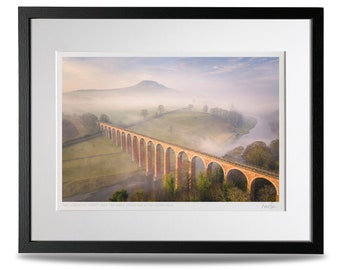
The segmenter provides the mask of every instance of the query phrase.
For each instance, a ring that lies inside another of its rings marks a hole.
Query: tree
[[[109,118],[108,115],[104,114],[101,114],[99,120],[99,121],[107,123],[111,123]]]
[[[274,187],[272,185],[268,184],[266,185],[264,185],[256,191],[255,192],[255,199],[256,201],[267,202],[275,202],[276,200],[276,191]]]
[[[279,156],[279,140],[277,139],[275,140],[273,140],[270,144],[269,146],[273,156],[273,158],[278,158]]]
[[[220,167],[214,167],[207,176],[212,184],[217,185],[219,185],[223,183],[224,177],[223,169]]]
[[[189,188],[190,181],[189,172],[190,164],[189,160],[185,159],[182,159],[181,164],[178,169],[177,176],[178,174],[178,187],[179,189],[188,190]]]
[[[206,113],[208,113],[208,106],[206,104],[203,108],[203,112]]]
[[[230,170],[227,176],[227,183],[243,191],[247,191],[247,180],[245,176],[241,171],[237,170]]]
[[[272,155],[272,159],[270,164],[270,168],[275,171],[279,171],[279,140],[277,139],[275,140],[274,140],[270,143],[270,147],[269,145]]]
[[[123,189],[117,191],[111,196],[113,197],[109,198],[109,201],[114,202],[118,202],[127,201],[128,197],[128,195],[127,190]]]
[[[215,201],[219,201],[228,202],[226,201],[235,202],[243,202],[250,201],[250,195],[245,191],[243,191],[233,185],[229,183],[222,183],[224,184],[220,187],[214,186],[210,188],[210,194],[211,200]]]
[[[267,169],[268,169],[272,158],[271,150],[270,149],[264,142],[260,141],[257,141],[247,146],[243,154],[242,153],[242,158],[248,163],[253,165]]]
[[[97,123],[98,119],[97,116],[91,113],[85,113],[87,114],[82,114],[80,117],[81,121],[84,125],[85,126],[90,130],[88,131],[95,132],[97,129]]]
[[[148,110],[147,109],[143,109],[142,108],[141,113],[144,119],[146,118],[148,114]]]
[[[250,195],[245,191],[231,184],[224,184],[223,186],[223,190],[225,195],[226,201],[239,202],[243,202],[250,201]]]
[[[136,201],[141,201],[139,202],[144,201],[144,190],[142,189],[143,190],[138,190],[136,193]]]
[[[238,146],[240,147],[237,147],[232,150],[227,152],[227,154],[222,157],[226,158],[230,157],[236,160],[241,161],[242,159],[242,154],[244,150],[244,147],[242,146]]]
[[[158,108],[159,114],[163,114],[165,110],[163,105],[159,105]]]
[[[192,110],[194,106],[191,104],[188,105],[188,110],[191,111]]]
[[[209,201],[211,200],[209,192],[212,184],[210,180],[206,175],[201,172],[200,171],[198,178],[197,184],[197,188],[199,193],[200,200],[203,201]]]
[[[174,199],[175,191],[175,178],[173,174],[166,174],[163,178],[163,186],[165,189],[167,191],[169,200],[173,200]]]

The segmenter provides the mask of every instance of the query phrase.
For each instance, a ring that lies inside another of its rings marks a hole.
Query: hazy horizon
[[[62,57],[62,87],[63,93],[84,89],[95,89],[93,90],[124,88],[133,86],[145,80],[151,80],[170,88],[197,99],[207,100],[211,106],[232,107],[241,110],[275,110],[279,108],[279,57]]]

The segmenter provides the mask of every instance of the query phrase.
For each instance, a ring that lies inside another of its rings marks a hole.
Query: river
[[[268,124],[268,122],[265,118],[256,117],[257,121],[257,122],[256,126],[252,129],[251,129],[249,133],[242,136],[237,140],[231,144],[227,145],[226,146],[225,150],[226,152],[231,150],[235,148],[236,147],[241,146],[245,147],[255,141],[262,141],[269,145],[272,140],[278,139],[278,135],[273,132]]]

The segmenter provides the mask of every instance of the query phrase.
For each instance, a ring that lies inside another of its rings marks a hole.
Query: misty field
[[[129,130],[161,140],[183,146],[209,153],[216,154],[220,151],[222,145],[227,145],[235,141],[241,135],[248,132],[256,123],[254,119],[246,119],[241,127],[237,129],[223,119],[214,115],[197,111],[191,111],[186,109],[182,109],[162,114],[152,119],[128,127]]]
[[[120,148],[114,145],[103,137],[98,137],[72,146],[64,147],[63,150],[63,198],[69,197],[78,194],[86,193],[110,186],[119,182],[123,181],[132,175],[145,175],[145,172],[139,168],[137,163],[132,163],[131,158],[127,153],[122,152]]]

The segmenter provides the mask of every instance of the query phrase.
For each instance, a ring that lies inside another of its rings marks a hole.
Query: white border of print
[[[309,241],[311,232],[311,182],[310,139],[311,135],[310,102],[310,44],[311,36],[309,20],[158,20],[44,19],[31,19],[31,60],[32,140],[31,177],[32,241],[38,240],[99,240],[107,241],[114,240],[134,240],[227,241]],[[247,52],[286,51],[286,56],[286,205],[285,211],[127,211],[57,211],[56,206],[56,166],[57,162],[56,99],[55,87],[56,83],[55,51],[66,52],[106,52],[110,51],[143,53],[152,51],[160,55],[167,51],[179,55],[183,52]]]
[[[57,133],[57,175],[56,179],[57,183],[57,210],[131,210],[155,210],[162,211],[166,210],[179,211],[189,210],[204,211],[212,211],[216,210],[223,211],[277,211],[284,210],[285,200],[285,185],[284,170],[285,166],[284,157],[284,143],[285,137],[284,126],[285,104],[284,99],[285,95],[284,86],[285,80],[284,75],[285,65],[284,52],[271,52],[261,53],[257,52],[221,53],[197,53],[191,52],[178,54],[174,55],[170,53],[159,54],[144,52],[141,54],[129,52],[122,52],[120,53],[114,52],[56,52],[56,80],[57,120],[56,118],[57,125],[56,129]],[[208,203],[200,202],[128,202],[124,203],[120,202],[63,202],[62,198],[62,57],[279,57],[279,90],[280,132],[279,136],[280,142],[280,168],[284,168],[280,171],[279,180],[280,178],[279,202],[231,202],[227,203],[223,202],[210,202]]]

